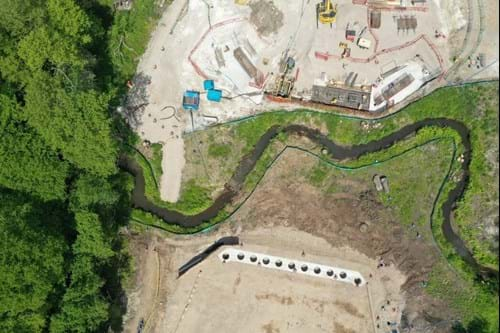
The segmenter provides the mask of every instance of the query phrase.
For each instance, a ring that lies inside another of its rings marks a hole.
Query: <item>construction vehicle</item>
[[[355,26],[354,24],[351,28],[350,23],[348,23],[345,30],[345,39],[349,41],[354,42],[354,41],[356,34]]]
[[[293,56],[289,56],[287,50],[283,55],[280,61],[279,68],[279,73],[274,74],[272,79],[270,83],[266,88],[266,93],[270,95],[279,97],[288,98],[290,95],[295,83],[296,77],[292,74],[293,70],[296,66]]]
[[[341,55],[341,58],[346,58],[350,57],[350,55],[351,49],[347,47],[346,49],[345,47]]]
[[[295,79],[291,74],[291,73],[295,66],[295,60],[291,57],[287,55],[286,60],[282,59],[280,66],[280,75],[276,83],[275,91],[277,96],[285,97],[289,96],[293,87]]]
[[[316,5],[317,27],[319,27],[318,21],[319,22],[323,24],[330,24],[330,27],[332,27],[332,24],[336,22],[337,9],[337,5],[333,5],[331,0],[322,0],[322,2],[321,2]]]

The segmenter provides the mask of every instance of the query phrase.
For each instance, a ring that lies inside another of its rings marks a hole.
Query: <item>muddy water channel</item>
[[[252,151],[240,161],[231,179],[226,185],[224,190],[207,209],[195,215],[185,215],[176,211],[157,206],[145,196],[145,184],[143,172],[138,163],[126,156],[122,156],[119,161],[120,168],[132,174],[135,179],[135,185],[132,195],[133,206],[155,215],[170,224],[176,224],[186,227],[195,227],[216,217],[221,210],[237,196],[247,176],[251,172],[269,144],[281,132],[302,135],[326,148],[330,156],[335,160],[356,159],[362,155],[386,149],[412,135],[422,128],[431,126],[451,128],[459,134],[464,148],[464,161],[462,165],[462,177],[453,189],[449,192],[445,202],[441,207],[444,218],[442,230],[448,242],[452,244],[458,254],[473,268],[483,276],[498,275],[497,271],[479,265],[475,260],[463,241],[453,230],[451,224],[451,215],[456,203],[462,196],[468,183],[470,174],[469,167],[471,159],[471,146],[468,128],[462,123],[455,120],[443,118],[433,118],[420,121],[404,127],[399,130],[380,139],[364,144],[353,146],[342,146],[335,143],[317,130],[300,125],[289,125],[285,127],[276,126],[269,129],[259,140]]]

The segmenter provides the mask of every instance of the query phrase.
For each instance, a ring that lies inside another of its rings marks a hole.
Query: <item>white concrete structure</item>
[[[357,286],[362,286],[367,282],[359,272],[337,267],[286,258],[248,251],[235,248],[226,248],[217,255],[222,262],[235,262],[279,270],[290,273],[301,274],[314,277],[323,278],[348,283]]]
[[[391,98],[389,102],[392,105],[399,103],[415,92],[426,82],[430,79],[431,74],[423,65],[415,61],[408,61],[400,70],[395,72],[381,80],[372,86],[372,91],[369,111],[375,111],[379,110],[387,105],[387,100],[375,105],[375,101],[378,96],[382,95],[384,90],[402,77],[408,75],[412,78],[412,82],[407,86],[402,89],[393,96]]]

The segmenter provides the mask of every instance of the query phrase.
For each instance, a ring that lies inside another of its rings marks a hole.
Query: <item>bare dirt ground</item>
[[[132,244],[144,247],[141,237],[153,238],[160,255],[160,286],[151,283],[152,279],[138,279],[139,285],[129,296],[129,313],[126,332],[133,332],[140,318],[150,318],[147,322],[148,332],[387,332],[387,322],[397,322],[413,332],[445,332],[432,326],[451,317],[447,306],[427,296],[421,284],[439,257],[437,250],[427,242],[417,240],[406,232],[374,195],[371,180],[363,181],[347,178],[340,178],[334,186],[339,190],[329,194],[303,182],[296,182],[303,169],[311,166],[311,159],[302,154],[286,153],[266,176],[256,192],[234,217],[215,231],[207,234],[187,237],[167,237],[157,234],[132,237]],[[176,278],[177,268],[222,235],[238,235],[245,250],[261,252],[302,260],[302,250],[307,261],[329,264],[359,271],[368,281],[368,288],[359,288],[317,279],[235,263],[222,264],[215,254],[181,278]],[[154,252],[142,251],[153,259],[136,259],[139,274],[154,276],[158,270]],[[154,309],[136,306],[154,301],[155,290],[160,290]],[[387,267],[376,268],[382,258]]]
[[[156,249],[162,256],[160,291],[164,300],[154,298],[157,284],[152,277],[148,281],[144,275],[156,276],[158,269],[153,251],[146,254],[151,259],[138,262],[141,279],[138,289],[129,295],[129,306],[138,309],[128,315],[125,332],[133,332],[141,317],[145,319],[148,332],[350,332],[384,332],[387,327],[387,321],[399,321],[404,302],[400,289],[406,278],[393,266],[376,270],[377,261],[348,248],[333,247],[324,240],[289,227],[272,228],[260,227],[239,234],[244,249],[269,253],[321,263],[338,265],[360,271],[369,281],[367,287],[356,287],[342,283],[235,263],[224,264],[214,255],[179,279],[176,279],[176,269],[193,255],[219,236],[213,234],[189,240],[156,240]],[[386,311],[380,309],[382,305],[386,305]],[[138,249],[145,244],[138,242]]]

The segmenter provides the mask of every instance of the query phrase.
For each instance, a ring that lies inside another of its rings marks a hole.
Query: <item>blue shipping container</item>
[[[196,91],[191,91],[189,90],[184,93],[183,98],[183,108],[186,110],[198,110],[199,106],[200,98],[200,93]]]
[[[203,84],[204,88],[204,90],[210,90],[214,89],[214,81],[212,80],[205,80]]]
[[[209,101],[220,102],[222,98],[222,91],[220,90],[214,89],[210,89],[212,90],[208,90],[207,97],[207,98]]]

